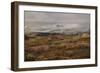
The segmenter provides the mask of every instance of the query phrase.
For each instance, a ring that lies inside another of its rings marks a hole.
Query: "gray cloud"
[[[48,32],[52,31],[53,33],[53,31],[58,32],[56,31],[66,32],[66,33],[68,32],[64,30],[68,30],[72,32],[79,32],[88,31],[90,26],[89,27],[90,23],[90,16],[89,14],[71,13],[63,13],[55,12],[57,13],[53,12],[38,12],[30,11],[26,11],[24,12],[25,18],[25,33],[36,32]]]

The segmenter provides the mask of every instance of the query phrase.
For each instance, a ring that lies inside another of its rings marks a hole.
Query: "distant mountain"
[[[36,26],[36,28],[32,26],[29,29],[28,28],[27,29],[25,29],[25,33],[32,33],[32,32],[41,32],[41,33],[65,33],[65,34],[76,34],[76,33],[81,33],[81,32],[89,32],[89,26],[85,26],[86,24],[51,24],[51,25],[45,25],[45,26]],[[88,25],[88,24],[87,25]]]
[[[42,36],[55,35],[77,35],[88,34],[89,35],[91,33],[87,32],[75,32],[67,33],[67,34],[63,32],[64,33],[59,33],[55,32],[57,33],[53,32],[52,33],[50,32],[33,32],[29,34],[24,34],[28,36],[26,37],[28,37],[41,36]]]
[[[37,32],[35,32],[35,33],[47,34],[48,35],[48,34],[58,34],[59,33],[59,34],[79,34],[79,33],[84,33],[84,32],[89,33],[90,31],[86,30],[85,31],[82,30],[81,32],[80,30],[73,30],[73,29],[56,29],[56,30],[51,30],[46,32],[46,31],[44,32],[44,31],[37,31]],[[34,32],[33,33],[34,33]]]
[[[59,25],[60,26],[58,26],[54,28],[49,29],[49,26],[47,30],[47,28],[38,29],[37,31],[34,31],[36,32],[30,31],[30,33],[24,33],[26,34],[33,35],[34,32],[34,35],[42,35],[55,34],[59,34],[57,33],[62,34],[69,34],[67,35],[73,34],[77,34],[86,32],[89,33],[89,31],[90,33],[89,28],[85,28],[85,29],[81,27],[76,29],[77,28],[71,28],[67,29],[69,28],[63,28],[65,27],[61,28],[63,27]],[[58,27],[60,28],[57,28]]]

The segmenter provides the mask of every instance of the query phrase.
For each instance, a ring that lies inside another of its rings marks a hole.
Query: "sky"
[[[24,14],[24,20],[25,24],[24,25],[24,29],[25,33],[36,32],[57,32],[62,33],[62,32],[66,33],[83,32],[89,31],[90,27],[90,14],[76,13],[69,13],[65,12],[67,13],[61,12],[63,13],[59,12],[47,12],[31,11],[25,11]]]

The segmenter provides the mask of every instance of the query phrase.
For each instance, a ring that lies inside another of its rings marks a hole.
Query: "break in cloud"
[[[67,33],[74,32],[84,32],[89,31],[90,27],[89,29],[90,25],[89,27],[90,23],[90,16],[89,14],[75,13],[67,13],[51,12],[38,12],[30,11],[26,11],[24,12],[25,18],[25,26],[24,24],[25,28],[25,33],[36,32],[63,32]]]

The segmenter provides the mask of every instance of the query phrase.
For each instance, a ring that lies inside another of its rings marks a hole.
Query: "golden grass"
[[[59,35],[54,35],[50,36],[52,35],[48,36],[50,35],[46,36],[35,36],[34,38],[30,38],[30,36],[28,40],[25,39],[25,61],[35,61],[50,60],[56,60],[71,59],[76,59],[89,58],[90,56],[90,42],[89,44],[90,38],[87,36],[83,37],[78,35],[61,35],[57,34]],[[59,36],[61,37],[58,37]]]

